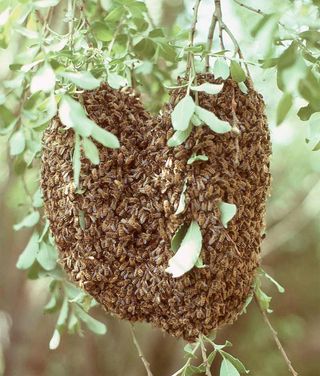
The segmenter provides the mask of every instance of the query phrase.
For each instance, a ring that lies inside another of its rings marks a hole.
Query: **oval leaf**
[[[191,89],[194,91],[203,91],[209,94],[214,95],[218,94],[222,89],[223,88],[223,84],[212,84],[207,82],[197,86],[191,86]]]
[[[193,98],[189,95],[187,95],[178,102],[178,103],[175,107],[171,115],[172,124],[174,129],[180,131],[186,130],[189,126],[190,121],[195,109],[195,104]]]
[[[172,274],[173,278],[177,278],[183,275],[194,267],[199,257],[201,251],[202,245],[202,236],[200,228],[196,221],[192,221],[190,225],[184,238],[183,239],[179,248],[175,255],[169,260],[169,266],[165,271]]]
[[[67,79],[76,85],[76,86],[86,90],[92,90],[98,88],[100,85],[100,80],[96,79],[90,72],[82,71],[78,72],[63,72],[59,75]]]
[[[100,161],[99,156],[99,151],[95,144],[89,139],[87,138],[83,138],[82,143],[84,151],[85,156],[94,164],[98,165]]]
[[[205,155],[194,155],[188,159],[187,164],[189,164],[189,165],[197,161],[208,161],[208,157]]]
[[[17,262],[16,267],[19,269],[25,270],[31,267],[35,260],[39,249],[39,245],[38,241],[39,237],[37,232],[33,233],[26,247],[22,253],[20,255]]]
[[[277,118],[276,123],[277,121],[277,125],[279,125],[283,122],[292,106],[293,102],[293,99],[291,94],[289,93],[284,93],[282,97],[279,102],[277,109]]]
[[[222,201],[219,206],[220,212],[221,217],[220,218],[222,223],[225,228],[227,228],[228,223],[235,215],[237,211],[237,208],[235,204],[233,204],[227,203]]]
[[[230,124],[226,121],[221,120],[216,117],[216,115],[209,111],[199,106],[196,106],[195,112],[202,121],[207,125],[208,125],[211,130],[217,133],[222,134],[230,131],[232,129],[231,128]]]
[[[21,154],[24,150],[26,145],[24,132],[20,129],[14,133],[13,134],[10,139],[9,143],[10,151],[10,155],[13,156]]]
[[[120,147],[120,144],[118,138],[110,132],[109,132],[95,124],[94,124],[91,135],[95,140],[103,145],[103,146],[116,149]]]
[[[241,82],[246,80],[246,74],[239,63],[233,60],[232,59],[230,67],[230,71],[232,79],[238,82]]]
[[[93,127],[97,125],[90,119],[87,116],[84,109],[79,102],[67,95],[64,95],[61,100],[59,108],[59,116],[62,124],[69,128],[74,128],[75,131],[83,137],[87,137],[91,134]]]
[[[191,134],[192,128],[192,124],[190,124],[188,128],[184,131],[176,131],[171,138],[167,141],[167,145],[170,147],[174,147],[180,145],[185,141],[186,141],[190,134]]]
[[[52,68],[49,64],[44,64],[34,75],[32,78],[30,85],[30,91],[32,94],[39,91],[49,92],[53,90],[55,86],[56,79],[55,74]]]
[[[229,77],[230,73],[229,67],[225,60],[222,58],[218,58],[215,62],[213,68],[213,73],[216,79],[217,78],[221,78],[225,80],[226,79]]]
[[[40,218],[39,212],[37,211],[33,211],[33,212],[26,216],[22,221],[17,224],[16,224],[13,226],[14,230],[18,231],[19,230],[22,228],[27,227],[29,228],[35,226],[33,225],[37,224]]]
[[[221,364],[220,372],[220,376],[240,376],[240,374],[236,368],[234,366],[228,359],[224,358]]]

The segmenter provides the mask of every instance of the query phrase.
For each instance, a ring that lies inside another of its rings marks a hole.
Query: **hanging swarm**
[[[256,269],[259,263],[260,245],[264,230],[265,203],[270,182],[269,164],[270,144],[262,97],[250,88],[247,95],[240,91],[236,82],[217,80],[210,73],[197,76],[197,82],[224,83],[223,89],[217,96],[199,92],[199,105],[234,125],[241,131],[216,134],[206,126],[195,127],[185,143],[175,148],[167,147],[167,141],[173,134],[170,113],[176,102],[185,95],[185,88],[174,90],[162,116],[154,117],[145,111],[138,96],[130,89],[115,90],[104,84],[98,90],[85,92],[82,97],[89,117],[102,127],[119,137],[121,148],[114,150],[106,148],[97,143],[100,153],[100,165],[94,166],[84,156],[81,161],[80,194],[76,193],[73,185],[72,154],[74,142],[74,131],[65,128],[56,117],[43,135],[42,182],[46,213],[60,256],[60,261],[70,277],[105,307],[107,311],[129,321],[148,321],[175,336],[194,342],[200,333],[208,334],[212,330],[233,322],[240,313],[251,290]],[[165,271],[173,254],[169,243],[180,225],[196,220],[200,226],[203,239],[201,255],[205,268],[194,268],[178,279]],[[222,201],[237,204],[237,213],[226,228],[222,227],[218,205]],[[181,214],[175,216],[185,179],[187,179],[186,210]],[[209,161],[198,161],[188,166],[187,161],[194,154],[206,154]]]

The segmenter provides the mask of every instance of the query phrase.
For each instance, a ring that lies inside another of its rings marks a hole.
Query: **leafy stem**
[[[274,340],[279,350],[287,365],[290,372],[293,376],[298,376],[298,374],[293,367],[291,362],[288,357],[288,356],[279,339],[278,335],[276,331],[273,327],[268,317],[266,312],[261,306],[259,299],[255,292],[254,296],[255,300],[260,312],[262,315],[263,319],[270,330]]]

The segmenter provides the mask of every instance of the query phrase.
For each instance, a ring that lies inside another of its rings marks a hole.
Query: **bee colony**
[[[186,93],[185,87],[173,90],[161,116],[153,116],[145,110],[137,94],[129,88],[116,90],[104,84],[97,90],[85,92],[81,98],[89,117],[100,126],[116,135],[121,145],[119,149],[108,149],[97,143],[100,153],[100,165],[94,166],[82,156],[79,193],[73,187],[72,155],[74,140],[74,130],[66,129],[56,117],[44,134],[42,164],[42,189],[44,196],[46,213],[60,256],[60,261],[70,278],[95,298],[107,311],[129,321],[147,321],[174,335],[194,342],[200,333],[208,334],[212,330],[234,321],[241,311],[252,288],[256,268],[259,264],[260,245],[264,229],[265,204],[270,182],[269,164],[270,144],[262,97],[250,88],[247,94],[242,93],[236,82],[217,80],[210,74],[197,75],[197,82],[223,83],[223,90],[215,96],[199,91],[197,99],[201,107],[214,113],[218,118],[229,121],[235,131],[222,134],[215,133],[205,126],[195,127],[187,140],[181,146],[169,147],[166,143],[173,133],[170,114],[174,106]],[[171,239],[180,226],[194,220],[199,224],[203,240],[201,254],[204,268],[194,268],[178,279],[165,271],[172,256]],[[218,203],[222,201],[235,203],[238,212],[226,228],[221,225]],[[175,214],[185,181],[188,186],[185,193],[186,207],[180,215]],[[208,160],[187,164],[188,159],[195,154],[207,155]]]

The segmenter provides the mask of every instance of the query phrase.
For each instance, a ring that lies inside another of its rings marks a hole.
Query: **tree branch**
[[[133,342],[138,352],[140,358],[146,370],[148,376],[153,376],[152,371],[151,373],[150,365],[144,356],[140,346],[138,342],[135,334],[133,325],[131,324],[130,323],[131,335],[132,333]]]
[[[294,369],[278,337],[278,335],[276,331],[273,327],[267,315],[267,314],[262,308],[256,295],[256,293],[254,296],[260,312],[262,315],[265,322],[270,330],[274,340],[279,350],[287,365],[290,372],[293,376],[298,376],[298,374]]]
[[[210,57],[209,52],[211,51],[213,42],[213,38],[215,29],[217,22],[217,18],[216,13],[214,8],[214,11],[212,15],[211,21],[208,33],[207,44],[207,48],[208,54],[205,59],[206,63],[205,69],[207,73],[209,71],[210,61]]]
[[[189,41],[190,39],[189,47],[193,47],[194,43],[194,38],[196,30],[196,27],[198,15],[198,11],[201,0],[196,0],[195,4],[193,8],[193,18],[192,25],[191,27]],[[191,67],[193,56],[193,55],[192,51],[189,51],[187,61],[187,66],[186,71],[188,75],[188,73]]]

